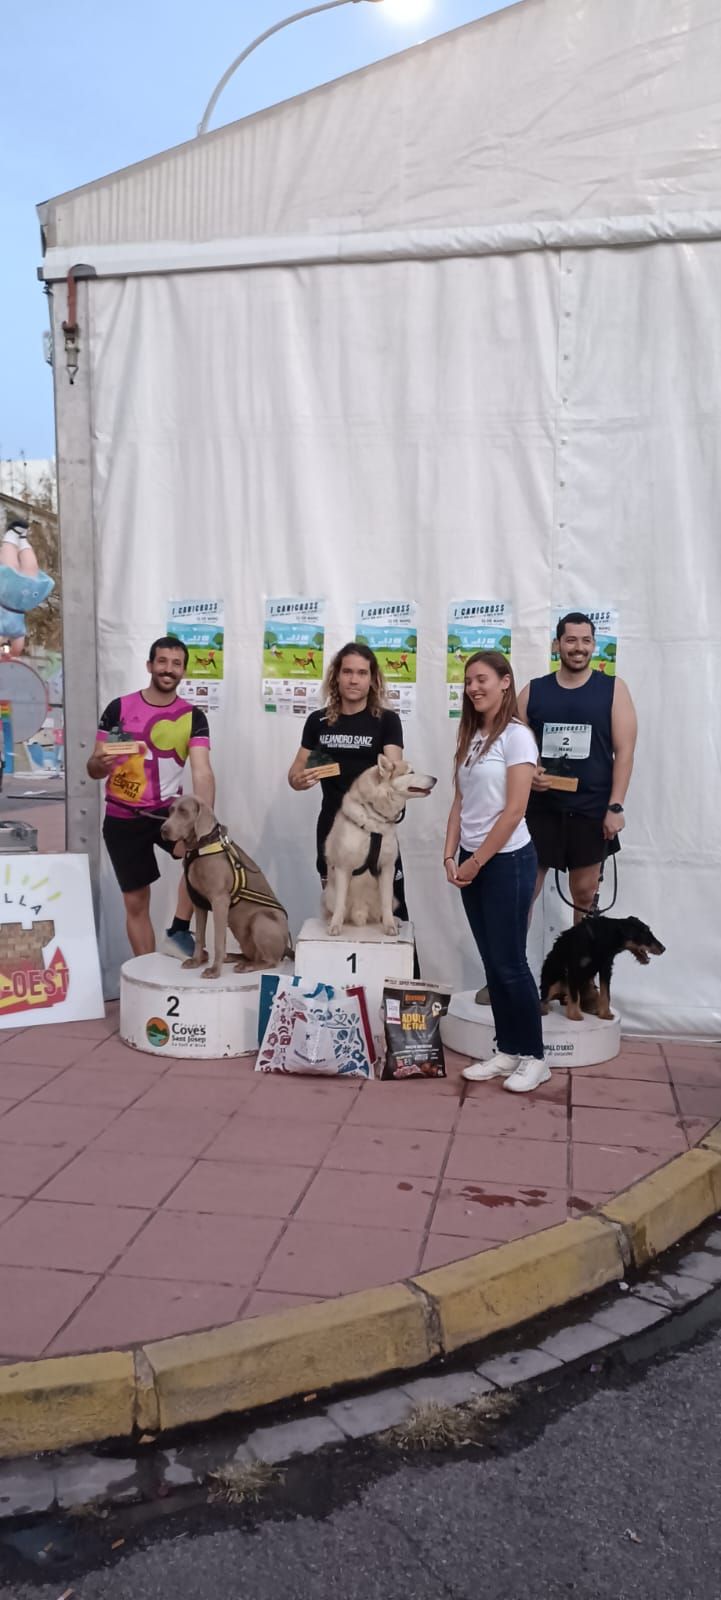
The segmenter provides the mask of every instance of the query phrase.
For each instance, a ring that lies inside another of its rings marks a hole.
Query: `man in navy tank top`
[[[589,616],[573,611],[559,620],[557,630],[560,670],[530,681],[519,696],[519,713],[533,730],[539,750],[539,760],[526,818],[538,855],[537,896],[549,867],[569,871],[570,899],[574,902],[576,922],[591,907],[597,891],[602,860],[620,848],[619,835],[625,824],[624,803],[632,772],[637,729],[636,716],[629,690],[622,680],[591,669],[595,645],[595,627]],[[551,787],[552,776],[565,780],[564,787]]]

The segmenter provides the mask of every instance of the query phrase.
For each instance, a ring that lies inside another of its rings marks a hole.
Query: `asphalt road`
[[[320,1467],[297,1468],[300,1494],[259,1514],[200,1508],[133,1527],[73,1528],[63,1564],[38,1580],[14,1552],[0,1548],[0,1600],[58,1600],[69,1590],[73,1600],[304,1600],[564,1600],[714,1600],[721,1595],[721,1334],[716,1330],[688,1349],[658,1359],[645,1368],[562,1378],[553,1390],[526,1398],[511,1415],[495,1425],[487,1447],[470,1455],[395,1461],[369,1450],[341,1452]],[[109,1543],[125,1534],[125,1544],[112,1556]]]

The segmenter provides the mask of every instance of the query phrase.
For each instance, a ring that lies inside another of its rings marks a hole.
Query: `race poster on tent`
[[[451,718],[460,718],[462,706],[465,664],[469,656],[479,650],[499,650],[510,660],[512,637],[512,616],[510,603],[505,601],[469,598],[450,601],[448,609],[447,634],[447,691],[448,713]]]
[[[415,710],[416,690],[417,636],[417,613],[416,602],[411,600],[377,601],[359,602],[356,606],[355,640],[370,647],[376,655],[387,686],[388,704],[402,716],[409,716]]]
[[[219,599],[209,600],[189,598],[169,601],[167,631],[181,640],[188,647],[189,657],[185,677],[180,687],[181,695],[193,704],[208,710],[219,709],[224,671],[224,601]]]
[[[264,707],[267,712],[304,717],[320,704],[324,662],[325,622],[325,599],[312,597],[286,596],[265,599],[262,690]]]
[[[612,606],[596,608],[587,608],[583,606],[565,606],[554,611],[553,633],[551,644],[550,670],[556,672],[560,665],[560,658],[557,639],[555,633],[558,619],[571,611],[577,610],[588,616],[595,626],[596,647],[590,664],[592,669],[603,673],[608,676],[615,676],[619,630],[619,611]]]

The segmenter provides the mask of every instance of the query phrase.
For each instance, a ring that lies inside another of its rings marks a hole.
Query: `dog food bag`
[[[411,1078],[440,1078],[446,1076],[444,1052],[440,1032],[441,1017],[447,1012],[452,992],[451,986],[417,980],[402,983],[387,979],[384,986],[383,1007],[386,1053],[382,1076],[384,1080]]]

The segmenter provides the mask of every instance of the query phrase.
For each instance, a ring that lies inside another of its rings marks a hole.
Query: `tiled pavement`
[[[129,1344],[197,1329],[395,1280],[579,1215],[692,1145],[721,1117],[721,1047],[625,1040],[621,1057],[606,1065],[555,1076],[533,1097],[510,1096],[500,1084],[464,1085],[460,1058],[451,1057],[446,1082],[353,1084],[259,1077],[250,1061],[178,1062],[132,1053],[117,1038],[117,1011],[112,1007],[106,1022],[43,1027],[0,1035],[0,1361]]]

